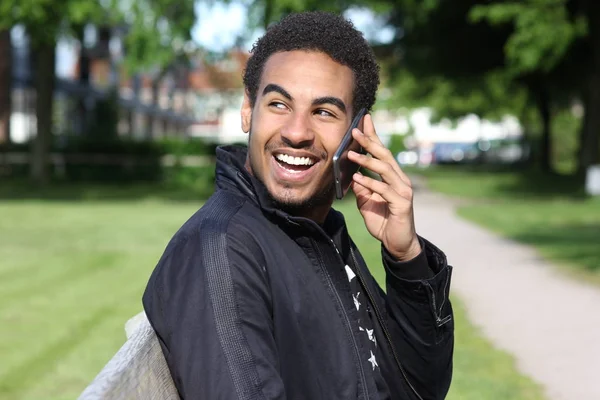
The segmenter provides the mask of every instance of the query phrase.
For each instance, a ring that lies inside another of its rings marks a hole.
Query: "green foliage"
[[[111,22],[111,17],[117,16],[99,2],[91,0],[19,0],[17,1],[7,1],[0,3],[0,27],[10,27],[22,23],[27,29],[33,42],[38,43],[54,44],[59,34],[68,32],[70,28],[75,25],[87,23],[104,23]]]
[[[163,153],[161,148],[154,143],[133,141],[101,136],[82,136],[69,138],[66,145],[60,151],[65,155],[64,178],[70,181],[93,182],[111,182],[158,181],[162,179],[161,157]]]
[[[420,77],[414,75],[410,69],[395,69],[392,76],[386,83],[387,87],[392,87],[391,94],[387,99],[380,101],[380,106],[395,108],[406,107],[410,108],[429,107],[433,110],[433,120],[439,120],[443,118],[456,119],[472,113],[491,120],[498,120],[508,114],[521,115],[527,107],[527,93],[512,81],[508,75],[501,70],[492,71],[486,75],[452,79],[441,75],[424,76]],[[389,68],[398,68],[391,65]]]
[[[433,110],[434,121],[446,118],[455,120],[468,114],[475,114],[483,118],[497,120],[508,114],[520,116],[528,106],[528,93],[504,68],[503,46],[509,36],[509,29],[496,30],[485,23],[468,21],[469,10],[478,2],[474,0],[458,0],[450,2],[432,1],[426,2],[405,0],[400,2],[400,6],[390,17],[390,22],[403,34],[386,47],[381,45],[380,58],[384,73],[384,84],[392,90],[392,95],[386,100],[389,107],[427,107]]]
[[[215,169],[214,165],[210,164],[202,167],[187,167],[179,165],[165,169],[163,180],[165,186],[175,190],[190,191],[197,194],[199,198],[208,198],[214,190],[215,174]]]
[[[337,0],[325,2],[318,0],[265,0],[263,1],[255,1],[251,3],[250,10],[250,20],[251,28],[266,27],[271,23],[279,20],[284,16],[293,12],[297,12],[315,10],[335,12],[342,12],[353,2],[344,0]]]
[[[479,22],[484,20],[495,26],[506,24],[512,25],[514,30],[508,39],[505,46],[505,53],[508,64],[508,70],[517,75],[536,71],[549,72],[562,61],[574,40],[587,34],[587,25],[585,19],[580,17],[572,20],[567,9],[568,0],[525,0],[527,1],[494,3],[474,6],[470,14],[471,21]]]
[[[543,127],[553,126],[552,116],[570,108],[575,100],[581,102],[587,98],[586,91],[599,89],[590,87],[591,71],[595,64],[589,50],[598,47],[589,31],[595,8],[590,3],[573,0],[487,0],[464,0],[423,2],[403,0],[389,22],[399,28],[403,35],[383,50],[391,78],[389,82],[395,90],[390,100],[394,103],[408,107],[425,106],[432,108],[436,119],[445,118],[455,119],[470,112],[489,119],[496,119],[504,114],[516,115],[531,134],[532,126],[553,138],[557,136]],[[547,155],[563,160],[566,154],[561,144],[546,146],[547,141],[539,139],[538,160],[543,168],[550,170]],[[579,135],[570,128],[568,139],[562,130],[559,140],[571,143],[578,140]],[[545,118],[538,123],[539,117],[532,118],[532,110]]]
[[[177,156],[181,155],[214,156],[217,145],[213,143],[208,143],[199,139],[185,139],[170,137],[161,138],[151,141],[143,141],[119,137],[101,136],[90,136],[60,135],[52,146],[52,151],[60,153],[74,154],[80,152],[90,154],[139,155],[145,155],[160,156],[169,154]],[[27,153],[30,149],[31,143],[1,142],[0,147],[0,154],[11,152],[20,152]]]
[[[126,63],[130,71],[144,67],[155,66],[162,68],[175,58],[184,54],[184,45],[190,41],[190,31],[195,21],[194,0],[130,0],[126,1],[110,0],[100,2],[93,0],[19,0],[0,2],[0,28],[24,24],[33,41],[38,42],[54,43],[60,33],[68,33],[75,27],[88,23],[114,26],[118,25],[127,26],[128,31],[125,38],[126,46]]]
[[[167,138],[154,141],[141,141],[101,135],[88,135],[84,136],[62,136],[53,143],[52,151],[56,154],[63,154],[65,163],[53,169],[54,179],[75,182],[102,182],[106,183],[123,182],[161,182],[178,187],[211,187],[214,176],[211,159],[214,157],[217,146],[200,140],[190,140]],[[0,153],[29,153],[31,144],[1,143],[0,148]],[[22,164],[4,166],[4,172],[0,171],[4,177],[23,177],[27,175],[28,168]],[[186,166],[182,159],[186,156],[200,156],[201,166]],[[175,156],[174,166],[165,162],[165,156]],[[206,169],[205,165],[211,167]]]
[[[397,134],[392,134],[394,135],[391,135],[390,141],[387,147],[392,153],[395,156],[399,153],[406,150],[406,147],[404,142],[405,136]]]
[[[572,174],[576,172],[579,143],[578,142],[579,135],[582,125],[582,118],[575,116],[572,111],[567,109],[560,112],[554,116],[552,130],[554,147],[552,155],[553,163],[557,172],[564,174]]]
[[[215,155],[217,144],[210,143],[197,139],[184,139],[169,137],[156,139],[155,144],[160,147],[165,154],[169,154],[177,156],[197,155],[206,155],[211,156]]]
[[[184,59],[189,51],[191,30],[196,18],[193,0],[142,0],[134,1],[129,10],[124,10],[124,19],[129,26],[125,42],[127,54],[126,65],[129,72],[141,69],[151,68],[161,71],[175,59]]]
[[[136,156],[160,156],[165,153],[158,143],[147,141],[140,141],[128,139],[112,138],[101,138],[85,136],[73,136],[64,138],[65,145],[61,146],[57,144],[56,146],[57,150],[65,154],[103,154],[111,156],[131,155]]]

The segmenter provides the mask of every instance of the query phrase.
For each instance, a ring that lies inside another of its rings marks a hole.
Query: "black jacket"
[[[383,248],[382,253],[386,274],[387,295],[380,289],[348,234],[342,214],[332,209],[323,227],[305,218],[294,217],[272,207],[265,188],[244,169],[245,148],[227,147],[218,150],[216,191],[199,211],[188,220],[172,238],[151,277],[143,297],[145,311],[159,339],[176,386],[182,398],[207,400],[228,399],[443,399],[448,391],[452,374],[453,330],[452,309],[448,298],[451,270],[442,251],[423,239],[424,253],[404,265],[394,262]],[[373,328],[381,354],[377,361],[386,386],[376,385],[370,364],[361,356],[368,344],[356,334],[358,317],[343,268],[350,264],[356,271],[367,301],[377,318]]]

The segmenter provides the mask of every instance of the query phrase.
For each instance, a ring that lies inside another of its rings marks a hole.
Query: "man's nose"
[[[310,115],[306,113],[295,112],[291,114],[287,122],[281,131],[282,140],[292,147],[300,148],[312,145],[314,140],[314,132],[311,126],[310,119]]]

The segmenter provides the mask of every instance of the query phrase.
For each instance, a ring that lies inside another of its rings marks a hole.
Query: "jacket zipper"
[[[443,319],[440,317],[444,303],[445,303],[445,297],[439,306],[439,312],[436,303],[436,299],[435,292],[429,282],[425,281],[423,282],[430,293],[432,300],[432,310],[435,317],[437,327],[439,328],[451,320],[451,316],[449,315]],[[448,276],[445,283],[446,287],[448,283]]]
[[[355,256],[352,248],[350,248],[351,257],[355,265],[356,272],[359,279],[372,305],[378,320],[383,330],[389,345],[392,351],[393,356],[405,380],[413,392],[419,400],[423,400],[409,380],[405,371],[400,361],[392,342],[389,332],[377,305],[364,279],[358,263]]]
[[[350,321],[340,296],[332,281],[332,280],[328,272],[321,261],[319,264],[327,280],[328,285],[331,287],[335,295],[337,301],[342,311],[343,315],[345,319],[346,326],[350,334],[355,352],[359,365],[361,379],[366,399],[369,399],[369,392],[366,379],[362,362],[362,359]],[[337,248],[332,240],[328,238],[332,244],[337,253],[340,260],[343,265],[343,261]],[[313,241],[316,249],[319,253],[320,259],[324,258],[317,244]]]

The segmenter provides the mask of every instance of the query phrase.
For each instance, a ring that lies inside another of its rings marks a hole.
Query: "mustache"
[[[285,142],[281,141],[274,142],[268,142],[265,146],[265,151],[272,152],[277,150],[289,148],[297,150],[302,150],[307,152],[322,160],[326,160],[328,155],[324,150],[317,148],[313,146],[295,146]]]

